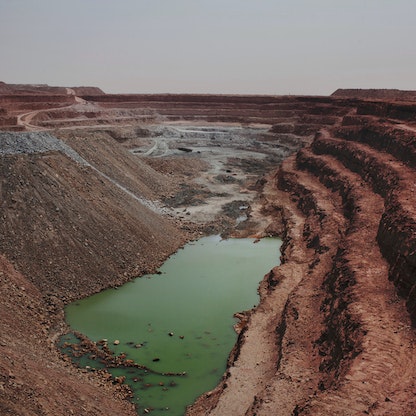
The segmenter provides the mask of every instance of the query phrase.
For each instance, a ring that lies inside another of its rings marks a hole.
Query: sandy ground
[[[238,226],[237,234],[261,234],[267,222],[259,212],[261,208],[256,182],[262,177],[265,171],[275,169],[290,152],[287,148],[278,146],[268,141],[261,141],[269,130],[263,126],[244,127],[240,125],[223,125],[207,123],[191,124],[189,121],[146,126],[149,136],[129,141],[125,144],[133,154],[145,160],[157,169],[160,164],[165,173],[168,165],[173,176],[180,174],[176,161],[190,168],[183,172],[185,181],[179,183],[187,186],[188,194],[197,189],[200,194],[198,201],[173,197],[170,201],[175,216],[202,226],[213,223],[222,217],[229,222],[228,229]],[[192,170],[193,165],[198,170]]]

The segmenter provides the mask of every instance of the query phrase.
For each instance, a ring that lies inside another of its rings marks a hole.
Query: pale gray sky
[[[179,93],[294,94],[329,94],[338,88],[386,88],[415,89],[416,59],[416,0],[115,0],[0,0],[0,80],[10,83],[44,83],[67,86],[94,85],[109,93]]]

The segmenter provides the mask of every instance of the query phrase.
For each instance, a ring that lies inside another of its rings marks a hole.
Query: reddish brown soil
[[[82,372],[75,369],[59,355],[54,344],[51,318],[55,320],[53,310],[49,309],[43,298],[42,293],[20,273],[16,271],[12,264],[4,257],[0,255],[0,286],[2,298],[0,305],[1,326],[0,345],[0,414],[33,416],[44,415],[104,415],[135,415],[135,409],[125,399],[126,391],[109,383],[104,374]]]
[[[283,237],[282,264],[265,276],[260,288],[261,304],[243,316],[238,342],[229,358],[229,367],[217,389],[202,396],[187,412],[191,415],[414,415],[416,406],[416,365],[414,356],[416,309],[415,131],[416,107],[412,104],[323,97],[268,97],[105,95],[98,92],[70,89],[27,94],[0,83],[0,118],[15,120],[13,128],[40,129],[35,123],[53,123],[54,127],[71,128],[67,116],[89,129],[98,121],[107,127],[122,124],[119,111],[129,109],[128,123],[143,121],[143,114],[155,120],[181,120],[261,124],[270,128],[261,140],[293,150],[305,145],[278,169],[260,178],[254,188],[260,193],[263,209],[252,212],[269,225],[257,233],[281,232]],[[0,309],[0,413],[5,415],[112,414],[134,415],[135,411],[125,399],[126,391],[107,380],[104,374],[84,373],[72,367],[58,353],[53,343],[64,328],[63,306],[66,302],[118,284],[155,267],[201,228],[150,210],[98,173],[97,169],[137,195],[149,201],[173,195],[184,178],[197,177],[206,167],[182,158],[156,158],[147,164],[125,149],[139,140],[112,127],[111,134],[72,128],[55,132],[95,168],[83,166],[59,152],[1,155],[0,279],[2,298]]]
[[[263,282],[262,301],[257,309],[249,315],[247,325],[240,335],[238,349],[230,358],[230,367],[217,389],[203,396],[189,410],[189,414],[302,415],[413,415],[416,407],[416,365],[414,356],[415,334],[408,312],[414,317],[415,262],[414,258],[415,210],[414,132],[408,125],[401,131],[373,117],[366,120],[366,127],[335,128],[333,133],[324,129],[316,136],[311,149],[304,149],[286,161],[277,173],[276,182],[270,176],[265,195],[270,205],[282,209],[286,227],[285,243],[282,257],[283,265],[272,271]],[[367,134],[369,122],[373,133]],[[348,136],[348,141],[338,138]]]
[[[364,100],[371,100],[394,101],[416,101],[416,91],[408,91],[393,89],[337,89],[332,95],[333,97],[348,98],[358,98]]]

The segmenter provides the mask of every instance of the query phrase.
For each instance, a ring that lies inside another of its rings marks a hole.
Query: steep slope
[[[153,200],[160,198],[161,195],[165,195],[171,192],[174,186],[173,180],[166,175],[161,174],[139,159],[104,131],[105,132],[60,132],[58,136],[93,166],[106,175],[110,177],[135,194]]]
[[[165,219],[148,208],[91,167],[80,164],[60,152],[40,152],[32,154],[8,154],[3,156],[1,167],[3,197],[1,211],[3,220],[1,224],[1,251],[18,266],[19,270],[29,277],[44,294],[51,293],[63,299],[70,299],[94,292],[142,273],[163,260],[184,241],[182,235]]]
[[[76,413],[92,415],[113,414],[136,414],[128,403],[114,399],[125,397],[125,393],[114,388],[104,378],[92,380],[64,363],[55,349],[54,340],[63,328],[63,303],[124,282],[133,277],[154,269],[185,241],[185,235],[168,220],[145,206],[134,194],[127,192],[94,169],[74,151],[52,136],[44,133],[15,134],[3,133],[0,137],[1,216],[0,231],[0,269],[2,300],[0,312],[1,356],[0,361],[2,396],[0,403],[1,415],[51,415]]]
[[[60,358],[49,334],[51,312],[45,303],[40,291],[12,266],[4,257],[0,255],[0,288],[2,299],[0,303],[0,415],[11,416],[65,415],[76,414],[95,416],[106,414],[135,415],[134,407],[124,399],[126,392],[108,383],[103,375],[92,377],[87,372],[81,373]]]

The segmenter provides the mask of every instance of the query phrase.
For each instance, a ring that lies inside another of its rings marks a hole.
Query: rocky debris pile
[[[66,144],[49,133],[45,132],[24,132],[20,133],[4,132],[0,132],[0,155],[25,154],[44,153],[54,151],[62,152],[75,161],[85,166],[89,166],[89,163],[70,147]]]
[[[106,287],[121,283],[156,267],[185,241],[185,236],[178,229],[173,222],[146,208],[142,200],[136,198],[92,168],[66,144],[47,133],[1,133],[0,138],[1,157],[2,195],[0,231],[0,251],[14,261],[19,267],[44,294],[52,294],[65,301],[101,290]],[[119,155],[114,148],[113,154],[107,156],[109,167]]]

